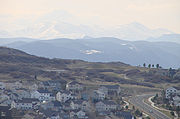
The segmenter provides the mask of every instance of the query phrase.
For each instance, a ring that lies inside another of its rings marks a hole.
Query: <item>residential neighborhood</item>
[[[168,99],[170,104],[176,106],[176,107],[180,106],[180,90],[177,89],[173,87],[170,87],[166,89],[165,94],[166,99]]]
[[[26,113],[30,111],[39,118],[46,119],[92,119],[97,117],[106,118],[109,116],[122,116],[123,107],[115,98],[121,98],[121,89],[119,85],[100,85],[93,89],[88,89],[87,86],[81,83],[74,81],[67,82],[66,84],[62,84],[57,81],[47,81],[35,83],[31,82],[31,86],[29,83],[16,81],[17,82],[0,82],[0,104],[3,108],[7,107],[11,112],[11,110],[24,113],[24,115],[20,114],[23,118],[24,117],[28,118],[29,113]],[[133,118],[132,114],[128,113],[132,119]]]

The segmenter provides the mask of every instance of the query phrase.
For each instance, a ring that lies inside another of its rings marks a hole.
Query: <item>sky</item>
[[[110,27],[125,24],[136,21],[154,29],[157,28],[165,28],[177,33],[180,33],[180,0],[0,0],[0,20],[1,24],[11,24],[15,23],[15,21],[23,25],[26,25],[27,24],[45,15],[57,12],[61,12],[62,16],[69,18],[68,20],[77,24],[96,25],[106,27]],[[22,21],[26,21],[24,24]]]

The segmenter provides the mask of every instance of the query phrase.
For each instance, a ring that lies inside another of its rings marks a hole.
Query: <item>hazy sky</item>
[[[31,20],[35,19],[46,14],[50,13],[54,11],[65,11],[64,15],[68,14],[75,16],[77,21],[82,24],[94,25],[107,26],[114,26],[118,25],[125,24],[136,21],[141,23],[151,28],[166,28],[175,32],[180,33],[180,0],[0,0],[0,20],[4,22],[10,23],[14,20],[20,19]]]

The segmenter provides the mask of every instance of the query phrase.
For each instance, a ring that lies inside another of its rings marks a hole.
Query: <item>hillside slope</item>
[[[84,83],[88,84],[97,85],[109,83],[118,84],[123,84],[143,86],[152,88],[153,87],[160,87],[165,86],[170,84],[173,85],[180,85],[180,70],[174,70],[168,71],[170,70],[152,68],[152,69],[140,67],[136,67],[132,66],[119,62],[112,62],[106,63],[96,62],[87,62],[79,60],[52,59],[34,56],[18,50],[4,47],[0,47],[0,80],[6,81],[17,80],[41,81],[48,80],[59,80],[63,82],[74,80],[77,80]]]

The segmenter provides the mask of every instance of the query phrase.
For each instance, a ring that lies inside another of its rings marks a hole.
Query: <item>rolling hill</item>
[[[144,63],[149,64],[160,64],[162,67],[167,68],[179,68],[180,66],[180,44],[171,42],[158,42],[136,41],[128,41],[117,39],[118,38],[108,37],[94,38],[88,37],[90,38],[78,39],[67,39],[63,38],[59,39],[45,40],[29,42],[17,42],[5,45],[9,47],[18,49],[34,55],[50,58],[74,59],[78,59],[93,62],[107,62],[120,61],[134,66],[141,65]]]
[[[106,63],[96,62],[87,62],[80,60],[53,59],[44,58],[28,54],[22,51],[10,48],[4,47],[0,47],[0,80],[3,81],[21,80],[22,81],[36,81],[55,80],[59,80],[63,83],[68,81],[75,80],[87,84],[95,85],[106,84],[112,84],[133,85],[147,87],[151,88],[173,85],[179,85],[180,77],[180,70],[172,70],[172,71],[164,69],[150,68],[136,67],[132,66],[119,62],[110,62]]]

